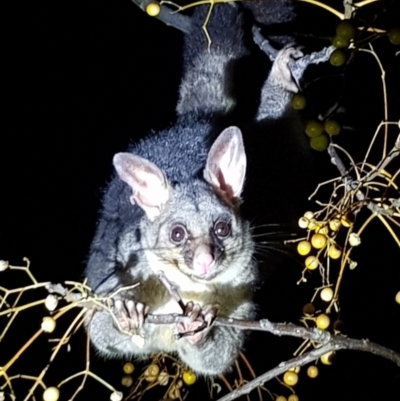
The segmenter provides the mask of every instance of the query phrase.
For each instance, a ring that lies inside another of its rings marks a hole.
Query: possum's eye
[[[185,227],[181,225],[177,225],[173,227],[170,233],[170,238],[173,243],[178,244],[182,242],[186,237],[187,233]]]
[[[215,235],[220,238],[226,238],[230,233],[230,226],[228,222],[222,220],[215,222],[214,229]]]

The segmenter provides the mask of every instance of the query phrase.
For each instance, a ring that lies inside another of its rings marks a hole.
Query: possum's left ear
[[[236,204],[235,200],[239,198],[243,188],[246,169],[246,155],[244,149],[241,131],[238,127],[232,126],[227,128],[221,133],[212,146],[208,154],[206,166],[204,172],[204,177],[207,182],[211,184],[214,190],[230,204]]]

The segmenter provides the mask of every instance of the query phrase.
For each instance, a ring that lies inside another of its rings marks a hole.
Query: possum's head
[[[150,161],[129,153],[119,153],[114,158],[114,164],[120,178],[132,188],[131,202],[139,206],[148,217],[142,221],[142,245],[151,269],[155,271],[163,270],[170,279],[178,284],[182,281],[183,276],[197,282],[231,282],[242,273],[251,260],[253,249],[248,223],[242,220],[236,212],[243,186],[246,167],[246,159],[240,130],[235,127],[229,127],[222,132],[210,149],[204,170],[204,180],[193,178],[190,182],[170,184],[163,171]]]

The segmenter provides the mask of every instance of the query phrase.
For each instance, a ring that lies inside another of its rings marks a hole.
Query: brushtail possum
[[[197,6],[191,18],[192,28],[185,38],[184,69],[177,109],[177,121],[171,128],[151,135],[125,152],[116,154],[113,160],[116,173],[106,192],[96,234],[91,247],[86,273],[89,285],[97,294],[108,295],[121,287],[139,283],[137,287],[119,292],[115,297],[113,309],[120,328],[106,311],[94,312],[87,324],[93,346],[103,355],[113,357],[145,356],[160,351],[176,353],[189,368],[200,374],[211,376],[225,372],[235,360],[244,343],[244,332],[233,328],[209,325],[216,315],[250,320],[254,315],[253,291],[257,278],[257,270],[254,260],[254,245],[249,224],[240,214],[241,195],[244,187],[247,160],[241,129],[227,122],[237,111],[241,104],[235,89],[237,67],[256,47],[248,44],[251,34],[248,22],[252,10],[262,24],[285,22],[293,17],[290,3],[270,1],[243,6],[214,5],[207,28],[212,41],[209,48],[202,26],[208,9]],[[277,56],[268,78],[259,87],[259,99],[252,116],[253,120],[278,119],[285,113],[293,86],[287,64],[295,49],[285,47]],[[145,323],[146,314],[182,313],[181,309],[156,276],[160,270],[177,290],[186,306],[187,320],[175,325],[154,325]],[[139,346],[127,332],[140,334],[145,342]],[[177,339],[175,333],[190,334]]]

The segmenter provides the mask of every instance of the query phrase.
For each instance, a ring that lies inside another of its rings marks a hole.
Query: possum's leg
[[[297,47],[287,46],[278,52],[271,69],[269,76],[264,85],[261,92],[261,99],[259,109],[258,108],[257,120],[262,120],[267,118],[272,119],[277,119],[283,116],[288,109],[293,94],[298,92],[297,80],[293,76],[291,70],[291,63],[304,55]]]

